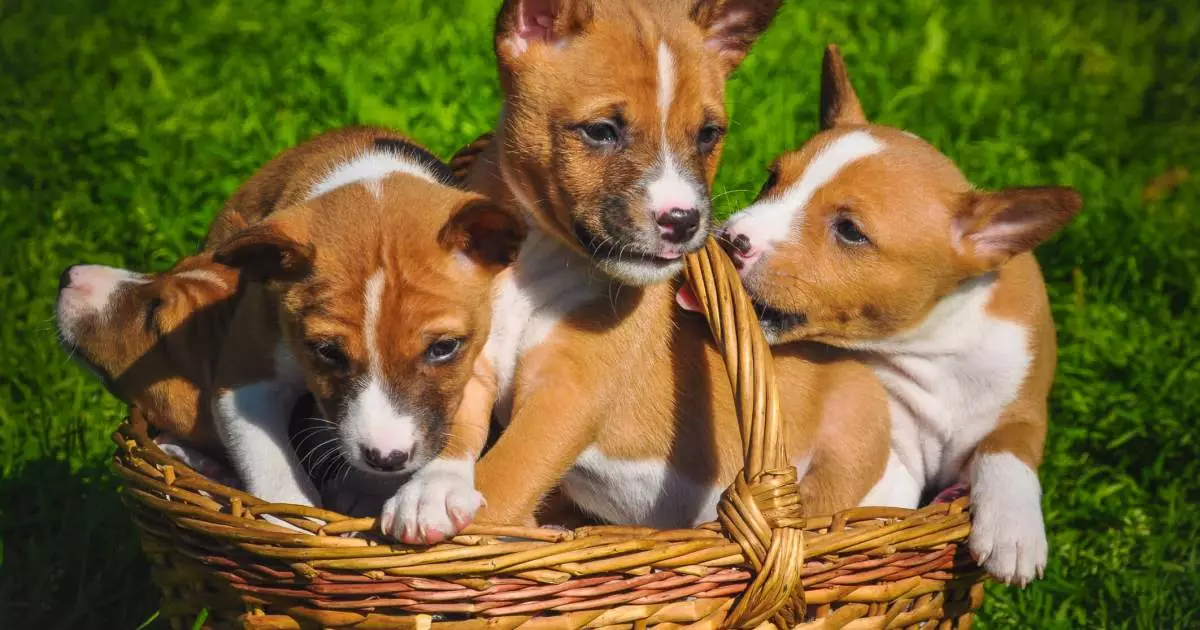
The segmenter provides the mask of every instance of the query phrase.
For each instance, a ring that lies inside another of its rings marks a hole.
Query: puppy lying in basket
[[[208,241],[214,248],[200,257],[221,273],[221,289],[241,288],[219,300],[221,317],[210,317],[204,308],[187,325],[206,330],[223,350],[207,353],[189,392],[193,400],[216,394],[210,417],[166,400],[150,418],[187,441],[214,424],[233,465],[250,492],[270,501],[315,505],[321,501],[287,436],[294,403],[312,389],[335,437],[334,453],[354,468],[358,492],[376,493],[388,501],[382,518],[402,524],[396,529],[411,542],[433,542],[468,522],[480,503],[472,483],[473,462],[487,437],[486,411],[482,426],[451,422],[456,409],[473,419],[482,415],[469,410],[492,395],[487,374],[474,371],[474,360],[488,330],[491,278],[509,262],[524,232],[514,216],[459,188],[443,164],[399,135],[379,129],[351,129],[326,133],[273,159],[231,199]],[[185,296],[171,313],[183,313],[197,298],[187,287],[219,277],[206,268],[202,273],[190,269],[153,278],[123,272],[105,297],[79,288],[101,307],[70,317],[64,330],[96,332],[121,348],[140,299],[144,309],[161,309],[165,288],[174,287]],[[146,349],[158,352],[160,372],[192,367],[169,366],[171,352],[148,333]],[[147,328],[159,340],[191,338],[177,333],[182,323]],[[102,374],[110,385],[126,374],[124,362],[114,361]],[[135,403],[156,402],[157,396],[128,397],[137,385],[109,387]],[[353,493],[342,488],[333,507],[344,509]],[[94,343],[84,353],[91,358],[108,347]],[[63,334],[76,347],[83,334]]]
[[[877,373],[888,392],[892,411],[892,452],[879,500],[886,505],[917,507],[923,492],[960,482],[968,482],[974,516],[969,548],[981,565],[1002,582],[1025,584],[1042,573],[1048,555],[1037,474],[1046,432],[1046,405],[1056,362],[1055,333],[1043,280],[1031,250],[1062,228],[1082,207],[1079,193],[1064,187],[1015,188],[992,193],[974,189],[950,160],[927,143],[901,130],[868,124],[836,48],[830,47],[825,57],[821,102],[822,132],[798,150],[778,157],[756,203],[730,218],[721,233],[759,310],[762,329],[773,344],[810,339],[853,350]]]

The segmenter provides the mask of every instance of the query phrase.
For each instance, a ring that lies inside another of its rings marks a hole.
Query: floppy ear
[[[533,46],[553,44],[584,30],[593,17],[592,0],[505,0],[497,17],[495,29],[495,47],[497,56],[502,66],[508,66]]]
[[[447,249],[460,252],[486,268],[499,268],[508,266],[515,260],[526,234],[526,227],[523,220],[510,211],[482,198],[467,203],[453,213],[440,230],[438,236],[439,242]]]
[[[218,247],[214,254],[214,262],[238,269],[249,278],[263,280],[293,280],[301,278],[310,272],[315,254],[314,248],[303,234],[302,226],[286,223],[277,219],[255,224],[235,234]]]
[[[820,128],[824,130],[843,125],[866,125],[868,121],[848,75],[840,50],[836,45],[830,44],[826,49],[822,63],[821,86],[819,113]]]
[[[783,0],[696,0],[690,14],[691,19],[705,31],[705,44],[717,53],[725,66],[726,75],[731,73],[744,59],[755,40],[765,31],[779,10]]]
[[[969,265],[980,270],[994,270],[1014,256],[1031,250],[1048,239],[1068,223],[1082,208],[1082,197],[1076,190],[1066,187],[1031,187],[1009,189],[996,192],[969,192],[952,224],[952,243],[965,257]]]

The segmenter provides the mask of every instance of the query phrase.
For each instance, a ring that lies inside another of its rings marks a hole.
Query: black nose
[[[371,448],[360,446],[360,450],[363,458],[369,467],[385,472],[393,472],[402,469],[408,458],[408,454],[399,450],[393,450],[385,458],[382,454],[379,449]]]
[[[680,208],[673,208],[658,217],[657,222],[661,229],[663,239],[670,243],[679,244],[684,243],[694,236],[698,228],[700,220],[699,210],[692,208],[684,209]]]
[[[59,289],[60,291],[69,286],[71,282],[71,272],[76,265],[72,265],[65,268],[60,275],[59,282]]]

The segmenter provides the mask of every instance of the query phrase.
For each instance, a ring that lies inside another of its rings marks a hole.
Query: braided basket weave
[[[317,508],[267,503],[208,479],[164,454],[148,436],[146,424],[135,410],[115,434],[115,468],[125,480],[124,495],[163,594],[162,614],[174,628],[190,628],[204,609],[204,628],[433,628],[439,630],[629,628],[883,628],[968,626],[983,597],[982,576],[964,550],[970,525],[965,498],[916,510],[860,507],[831,516],[800,518],[795,469],[783,451],[772,361],[747,297],[727,257],[712,240],[687,260],[687,278],[703,307],[734,387],[746,466],[719,502],[719,521],[691,530],[659,531],[638,527],[600,526],[571,530],[473,525],[448,542],[425,548],[394,544],[380,538],[375,518],[352,518]],[[306,535],[265,521],[267,514],[311,532]]]

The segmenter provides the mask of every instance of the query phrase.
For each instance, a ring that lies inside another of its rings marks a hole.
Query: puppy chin
[[[684,265],[682,259],[667,261],[658,259],[632,260],[602,259],[596,262],[601,271],[623,283],[634,286],[648,286],[668,281],[682,272]]]

